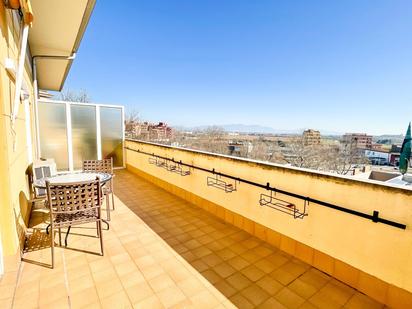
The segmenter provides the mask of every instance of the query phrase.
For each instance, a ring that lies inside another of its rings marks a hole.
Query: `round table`
[[[100,181],[101,185],[103,185],[111,179],[113,175],[106,173],[98,173],[81,172],[77,173],[73,173],[61,174],[54,176],[42,178],[38,179],[33,182],[33,186],[40,189],[46,189],[46,179],[52,184],[56,183],[61,184],[65,184],[76,183],[86,181],[90,181],[94,180],[98,177]]]

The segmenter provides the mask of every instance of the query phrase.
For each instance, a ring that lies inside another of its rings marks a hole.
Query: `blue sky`
[[[126,110],[137,110],[142,118],[152,121],[165,121],[173,125],[259,124],[279,129],[315,128],[328,131],[347,132],[359,131],[374,134],[391,133],[396,134],[403,133],[412,117],[412,1],[384,0],[309,1],[245,0],[175,0],[122,1],[128,5],[116,5],[111,1],[98,0],[78,54],[65,85],[65,89],[85,89],[95,102],[126,105]]]

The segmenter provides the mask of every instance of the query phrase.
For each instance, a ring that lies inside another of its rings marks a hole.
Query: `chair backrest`
[[[57,214],[71,214],[88,211],[95,209],[98,210],[101,205],[101,188],[99,179],[96,180],[73,183],[59,183],[61,184],[55,183],[51,184],[48,180],[46,182],[47,197],[53,220]],[[100,217],[100,211],[98,211],[99,215]]]
[[[55,159],[49,159],[45,160],[38,160],[34,162],[33,161],[32,172],[33,180],[41,179],[42,178],[49,177],[53,176],[57,174],[56,164],[54,160]],[[36,188],[35,191],[35,195],[36,197],[43,196],[46,194],[46,190]]]
[[[83,161],[83,171],[86,172],[101,172],[106,173],[113,174],[113,160],[114,159],[110,158],[109,159],[97,160],[87,160]]]

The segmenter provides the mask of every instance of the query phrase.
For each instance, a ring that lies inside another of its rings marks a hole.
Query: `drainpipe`
[[[16,79],[15,92],[13,108],[11,118],[12,127],[13,126],[18,114],[18,110],[20,102],[21,89],[22,85],[24,69],[25,56],[27,47],[28,35],[29,30],[29,26],[28,24],[24,24],[22,35],[21,44],[21,46],[19,58],[18,67]]]
[[[70,56],[63,56],[41,55],[37,55],[32,57],[33,71],[33,79],[34,101],[35,124],[36,132],[36,158],[40,160],[41,154],[39,128],[38,109],[38,105],[39,93],[37,75],[37,59],[43,59],[66,60],[71,60],[75,59],[76,55],[76,53],[74,53]]]

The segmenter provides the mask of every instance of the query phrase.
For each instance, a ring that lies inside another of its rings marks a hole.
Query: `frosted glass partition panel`
[[[55,159],[59,171],[70,171],[81,170],[83,161],[113,157],[114,167],[124,167],[123,155],[124,133],[124,107],[115,105],[105,105],[88,103],[70,102],[51,100],[39,100],[38,105],[39,135],[39,146],[40,156],[44,158],[51,158]]]
[[[83,160],[91,160],[98,159],[97,148],[96,121],[96,106],[77,104],[70,106],[71,112],[72,141],[73,157],[73,165],[74,169],[81,169]]]
[[[58,170],[66,170],[69,168],[68,151],[67,138],[66,105],[54,103],[45,103],[39,102],[38,108],[39,118],[39,131],[41,155],[42,158],[51,158],[55,160]]]
[[[123,112],[121,108],[109,107],[100,107],[100,118],[101,136],[102,154],[102,158],[108,158],[113,157],[113,162],[115,167],[123,166]]]

